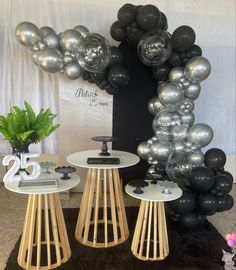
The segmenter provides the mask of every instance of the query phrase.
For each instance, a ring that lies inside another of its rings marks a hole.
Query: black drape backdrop
[[[147,67],[140,62],[136,50],[129,47],[126,43],[123,43],[119,46],[124,56],[124,65],[128,68],[130,75],[130,79],[129,84],[121,89],[119,94],[113,96],[113,136],[117,137],[117,141],[113,142],[113,149],[116,150],[126,151],[137,154],[137,148],[140,143],[152,137],[153,136],[152,125],[153,116],[148,112],[148,102],[150,98],[156,95],[157,84],[152,75],[151,68]],[[143,179],[149,166],[146,161],[141,160],[140,163],[132,167],[121,169],[120,173],[124,185],[131,179]]]

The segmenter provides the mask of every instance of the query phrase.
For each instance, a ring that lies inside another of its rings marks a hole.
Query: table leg
[[[59,197],[57,193],[53,194],[35,194],[29,195],[24,225],[18,256],[18,264],[23,268],[29,270],[44,270],[56,268],[68,260],[71,254],[68,238],[67,234],[62,210]],[[46,263],[42,263],[42,250],[45,249],[47,256]],[[56,256],[52,256],[51,248],[56,250]],[[53,240],[50,239],[50,234],[52,231]],[[42,229],[45,233],[43,239],[42,233]],[[51,223],[49,217],[49,213],[51,218]],[[42,215],[42,211],[44,211],[44,215]]]
[[[76,239],[81,243],[88,246],[98,248],[104,248],[114,246],[123,242],[127,239],[129,234],[123,199],[122,188],[120,182],[119,174],[117,169],[92,169],[92,174],[89,169],[86,179],[85,186],[81,203],[79,216],[78,217],[75,234]],[[109,240],[108,225],[112,225],[113,238]],[[100,204],[101,202],[102,217],[99,218],[99,212]],[[97,226],[103,223],[103,230]],[[98,241],[98,229],[99,231],[99,236],[103,236]],[[111,218],[109,221],[108,217],[110,211]],[[100,182],[103,178],[103,187]],[[89,233],[89,232],[93,227],[93,232]],[[110,203],[110,208],[108,207],[108,203]],[[91,224],[94,226],[90,228]]]
[[[159,202],[147,201],[142,200],[141,203],[137,220],[136,224],[133,238],[131,248],[132,253],[138,258],[142,260],[149,260],[153,261],[158,260],[163,260],[169,254],[168,237],[166,223],[165,211],[163,202]],[[153,231],[153,239],[151,236],[151,231]],[[151,242],[153,246],[151,249]],[[158,239],[156,238],[158,234]]]

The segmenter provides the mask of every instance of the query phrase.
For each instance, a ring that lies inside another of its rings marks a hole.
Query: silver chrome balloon
[[[154,160],[162,162],[168,161],[167,160],[169,156],[172,151],[172,144],[170,142],[166,141],[158,140],[160,141],[153,142],[153,145],[152,143],[150,151],[150,155]]]
[[[194,103],[191,99],[187,98],[185,98],[178,107],[178,112],[181,114],[186,114],[192,112],[194,108]]]
[[[26,22],[26,21],[17,25],[15,30],[15,34],[18,41],[23,45],[28,47],[32,47],[37,41],[41,40],[41,36],[39,30],[37,26],[30,22]]]
[[[43,37],[44,37],[49,34],[54,34],[55,36],[56,33],[53,28],[52,28],[48,26],[44,26],[39,29],[40,33],[42,36]]]
[[[201,56],[197,56],[195,57],[194,57],[188,61],[185,67],[185,75],[187,79],[193,83],[199,83],[204,80],[208,77],[211,71],[211,66],[209,61],[205,58]]]
[[[191,152],[187,154],[187,159],[189,163],[194,165],[197,166],[203,166],[204,164],[204,154],[199,150],[194,150],[196,151],[191,151]]]
[[[150,150],[150,144],[147,143],[147,142],[144,142],[140,143],[137,149],[137,152],[139,156],[143,159],[147,160],[149,156]]]
[[[82,72],[81,68],[78,63],[74,62],[70,65],[66,65],[64,68],[64,73],[67,77],[68,78],[72,80],[78,79],[81,75],[81,70]]]
[[[63,60],[64,63],[68,65],[71,64],[72,64],[73,60],[73,57],[70,55],[64,55]]]
[[[212,141],[213,137],[213,132],[212,128],[208,125],[203,123],[200,123],[196,124],[192,127],[191,127],[189,131],[187,140],[194,145],[200,148],[201,148],[207,145]]]
[[[181,116],[181,123],[184,124],[189,125],[187,126],[192,127],[194,123],[195,119],[195,117],[193,113],[194,112],[189,112],[191,113],[183,114]]]
[[[110,47],[107,40],[102,36],[98,34],[91,34],[86,37],[82,39],[81,38],[80,44],[77,51],[78,51],[77,57],[78,61],[81,66],[81,67],[90,72],[97,72],[105,68],[108,64],[110,60]]]
[[[38,53],[38,63],[40,67],[44,70],[48,72],[55,73],[60,71],[63,67],[63,61],[61,52],[57,49],[53,48],[45,48],[39,52]]]
[[[52,33],[48,33],[48,34],[44,36],[44,41],[46,42],[47,46],[47,47],[54,48],[58,48],[59,50],[60,44],[60,39],[57,35]]]
[[[37,43],[40,50],[44,49],[47,45],[45,41],[41,40],[42,41],[38,41]]]
[[[186,140],[188,131],[188,126],[184,124],[180,124],[182,125],[177,125],[172,128],[170,134],[170,136],[171,140],[176,141],[182,141]]]
[[[163,110],[160,112],[154,117],[152,125],[154,132],[160,127],[164,127],[169,128],[172,126],[178,125],[181,124],[181,118],[180,114],[176,112],[172,112],[168,110]]]
[[[153,97],[149,100],[148,105],[148,110],[152,115],[156,115],[156,112],[154,108],[154,102],[156,98],[157,97]]]
[[[159,112],[165,108],[161,103],[158,97],[156,97],[153,103],[153,106],[156,113],[157,113]]]
[[[184,78],[184,68],[182,67],[175,67],[171,69],[169,73],[169,80],[172,82],[179,82],[179,81],[183,76]]]
[[[166,140],[168,141],[170,137],[170,132],[168,128],[162,127],[160,127],[156,129],[155,132],[155,136],[160,140]]]
[[[193,100],[197,99],[200,93],[201,89],[201,88],[200,84],[196,83],[192,83],[187,87],[185,89],[185,96]]]
[[[192,83],[188,81],[185,76],[181,78],[180,77],[179,83],[180,83],[182,88],[185,88],[187,87]]]
[[[158,97],[162,105],[166,106],[168,108],[176,108],[181,102],[183,100],[184,94],[182,90],[177,84],[173,83],[167,83],[164,85],[159,87],[158,90]]]
[[[85,26],[81,25],[77,25],[77,26],[73,28],[80,33],[81,38],[84,38],[89,35],[89,31]]]
[[[33,52],[32,55],[32,59],[35,65],[38,66],[38,53],[37,52]]]
[[[155,174],[155,166],[153,165],[149,167],[147,171],[147,174]]]
[[[173,151],[177,153],[182,152],[184,151],[185,147],[185,142],[183,141],[174,141],[173,144]]]
[[[65,31],[61,34],[60,41],[60,46],[63,48],[61,49],[73,51],[77,50],[81,39],[81,36],[78,31],[77,31],[73,29],[70,29]]]

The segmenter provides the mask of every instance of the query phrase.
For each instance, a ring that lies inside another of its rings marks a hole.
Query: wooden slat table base
[[[88,171],[85,183],[84,190],[75,232],[75,236],[79,243],[96,248],[105,248],[117,245],[123,242],[128,238],[129,234],[124,204],[121,184],[118,169],[98,169],[90,168]],[[99,224],[102,224],[103,228],[99,230]],[[98,232],[99,234],[99,240],[98,237]]]
[[[52,269],[57,267],[69,260],[71,253],[69,242],[60,201],[58,193],[54,193],[50,194],[29,194],[28,203],[26,213],[23,230],[17,261],[22,268],[29,270],[43,270]],[[46,255],[48,257],[44,258],[44,264],[42,264],[42,256]],[[56,254],[53,258],[52,254]],[[42,252],[44,248],[44,253]]]
[[[164,202],[159,202],[142,200],[141,203],[137,220],[133,238],[131,248],[132,253],[139,259],[144,260],[148,260],[152,261],[161,260],[168,256],[169,252],[168,236],[167,231],[165,213]]]

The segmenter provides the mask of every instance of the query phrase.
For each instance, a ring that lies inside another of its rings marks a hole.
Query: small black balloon
[[[124,66],[120,65],[115,65],[109,70],[108,75],[108,79],[111,85],[115,88],[119,88],[123,86],[128,84],[129,80],[129,73],[127,69]]]
[[[172,66],[166,62],[167,63],[161,64],[163,65],[156,66],[152,68],[152,73],[155,79],[159,81],[164,81],[168,79],[168,76],[169,72],[172,68]]]
[[[119,21],[117,21],[113,23],[110,29],[110,33],[113,39],[117,41],[121,41],[125,40],[126,36],[126,30],[120,25]]]
[[[176,51],[172,50],[172,52],[168,60],[169,63],[174,67],[178,66],[182,66],[183,64],[182,60],[179,53]]]
[[[222,150],[218,148],[210,148],[205,154],[205,158],[204,162],[207,167],[210,168],[215,168],[224,166],[226,162],[226,155],[223,150]]]
[[[218,202],[217,198],[210,194],[206,193],[204,194],[200,194],[198,200],[198,210],[206,215],[213,215],[216,211],[218,207]]]
[[[100,71],[96,73],[91,73],[90,75],[92,79],[96,82],[101,82],[105,79],[106,79],[107,74],[107,70],[104,70]]]
[[[138,28],[138,27],[135,22],[133,25],[132,23],[132,26],[127,27],[127,38],[130,42],[131,44],[132,42],[132,47],[136,47],[140,41],[142,37],[145,33],[142,29]]]
[[[190,49],[191,49],[194,44],[196,36],[194,31],[191,27],[184,25],[179,27],[173,32],[171,40],[172,40],[172,44],[174,49],[180,52],[186,51]]]
[[[224,196],[225,195],[231,191],[233,183],[232,179],[226,175],[222,174],[221,175],[217,175],[213,178],[215,178],[215,184],[214,188]]]
[[[221,212],[229,210],[233,207],[234,203],[234,200],[231,195],[227,194],[227,195],[218,199],[218,207],[217,212]]]
[[[165,168],[165,163],[158,163],[154,166],[154,170],[156,174],[159,174],[164,176],[167,175]]]
[[[88,80],[92,77],[90,77],[90,72],[84,70],[82,74],[83,81],[84,80]]]
[[[119,47],[111,46],[110,51],[110,58],[108,66],[110,67],[116,64],[121,64],[123,61],[123,55]]]
[[[118,89],[112,87],[108,87],[106,90],[107,93],[111,95],[117,94],[119,92]]]
[[[129,5],[126,4],[119,9],[117,17],[118,17],[118,21],[119,21],[121,26],[126,26],[130,25],[133,21],[135,21],[136,14],[134,6]]]
[[[168,24],[166,15],[164,13],[160,12],[160,18],[158,24],[158,28],[162,30],[165,30],[165,32],[168,28]]]
[[[196,166],[198,167],[193,168],[190,175],[189,182],[191,190],[201,193],[202,192],[206,192],[210,190],[214,185],[215,184],[215,180],[212,172],[209,168],[201,166]]]
[[[196,203],[196,196],[191,191],[187,189],[188,190],[184,190],[182,196],[176,200],[174,200],[171,204],[173,210],[175,214],[186,214],[190,213],[195,209]]]
[[[185,52],[185,54],[188,59],[190,59],[197,56],[201,56],[202,55],[202,51],[200,47],[198,45],[194,44],[192,48]]]
[[[151,5],[145,5],[139,9],[136,17],[136,21],[140,28],[147,31],[154,29],[158,26],[159,21],[160,17],[160,13],[159,9],[155,6]]]
[[[192,212],[192,213],[181,216],[181,218],[179,224],[182,229],[187,230],[195,229],[195,228],[204,224],[205,220],[205,216],[203,214],[199,213]]]

